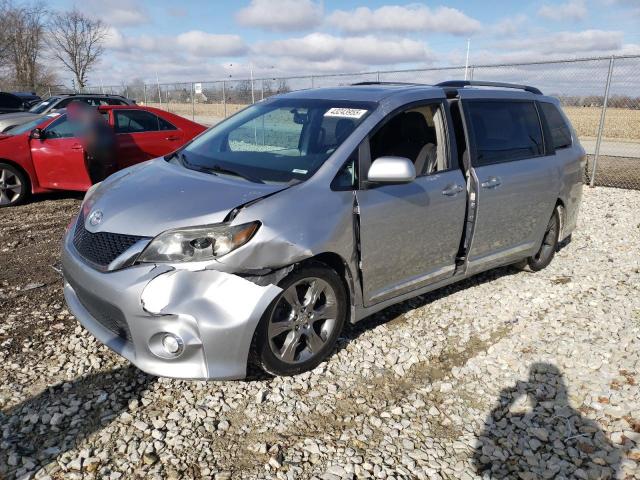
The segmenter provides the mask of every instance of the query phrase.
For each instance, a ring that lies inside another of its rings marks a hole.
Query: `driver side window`
[[[370,141],[371,161],[384,156],[395,156],[409,158],[414,164],[417,177],[429,175],[449,169],[446,151],[446,142],[443,111],[440,103],[412,107],[408,109],[395,114],[372,136]]]
[[[71,138],[79,136],[80,123],[76,122],[70,121],[66,115],[60,118],[47,127],[45,133],[47,138],[53,139],[60,138]]]

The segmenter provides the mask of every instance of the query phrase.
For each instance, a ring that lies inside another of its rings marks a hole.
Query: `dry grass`
[[[225,118],[225,106],[221,103],[208,104],[196,103],[195,106],[195,115],[198,116],[217,118]],[[158,108],[183,116],[190,119],[193,112],[193,106],[189,103],[172,103],[164,103],[161,105],[157,103],[146,103],[147,106]],[[248,106],[244,104],[226,104],[226,116],[229,116]]]
[[[640,141],[640,110],[636,110],[616,108],[607,108],[604,138]],[[600,121],[601,107],[563,107],[580,137],[596,137]],[[195,115],[199,117],[224,118],[225,114],[224,104],[197,104],[195,106]],[[166,110],[190,118],[192,114],[192,105],[188,103],[173,103],[165,104],[150,103],[147,105]],[[243,104],[227,104],[226,109],[227,117],[248,106]]]
[[[616,108],[608,108],[606,114],[604,137],[614,139],[636,140],[640,142],[640,110],[636,110]],[[570,119],[579,136],[582,137],[596,137],[599,125],[601,112],[601,108],[595,107],[564,107],[564,111]]]

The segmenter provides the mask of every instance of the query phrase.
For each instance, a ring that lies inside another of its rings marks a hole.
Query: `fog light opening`
[[[182,352],[184,345],[182,339],[178,336],[170,333],[166,333],[162,338],[161,344],[166,354],[172,357],[179,356]]]

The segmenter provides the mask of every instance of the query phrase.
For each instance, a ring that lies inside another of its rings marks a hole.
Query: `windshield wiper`
[[[264,181],[258,178],[242,172],[224,167],[216,164],[210,167],[204,167],[206,166],[198,167],[209,172],[216,173],[228,174],[240,177],[251,182],[256,183],[264,184]]]
[[[234,175],[255,183],[265,184],[263,183],[265,182],[258,178],[242,172],[235,170],[223,167],[217,164],[210,167],[206,166],[198,165],[192,163],[187,160],[186,155],[182,152],[177,152],[173,155],[178,157],[185,167],[205,173],[217,174],[217,173]]]

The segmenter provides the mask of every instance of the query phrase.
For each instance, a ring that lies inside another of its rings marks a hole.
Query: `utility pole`
[[[159,107],[162,108],[162,103],[161,90],[159,82],[158,72],[156,70],[156,78],[159,100]]]
[[[254,84],[253,65],[251,61],[250,64],[250,72],[251,86],[252,104],[255,104]]]
[[[464,79],[467,80],[468,78],[469,57],[470,49],[470,38],[468,38],[467,43],[466,59],[465,66]]]

